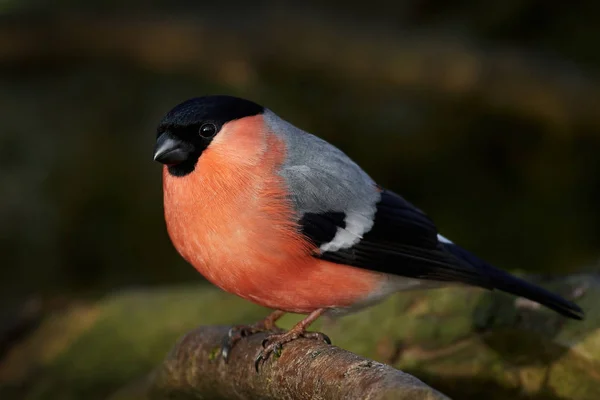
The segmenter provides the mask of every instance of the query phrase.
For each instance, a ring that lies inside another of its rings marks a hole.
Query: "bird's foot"
[[[237,342],[241,340],[242,338],[250,336],[254,334],[271,330],[278,329],[275,324],[275,321],[281,317],[284,313],[280,311],[275,311],[263,320],[251,325],[241,325],[233,326],[223,338],[221,346],[221,356],[225,362],[227,362],[231,353],[231,351]]]
[[[295,327],[290,330],[281,334],[273,334],[264,339],[262,343],[263,349],[260,351],[255,360],[255,368],[258,373],[260,364],[265,362],[273,352],[278,358],[281,354],[283,345],[299,338],[304,338],[321,341],[331,345],[331,339],[325,334],[318,332],[308,332],[299,327]]]

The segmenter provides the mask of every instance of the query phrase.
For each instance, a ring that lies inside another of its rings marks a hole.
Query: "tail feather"
[[[534,301],[547,307],[562,315],[573,319],[582,320],[584,317],[584,312],[580,307],[556,294],[492,266],[477,257],[471,253],[452,243],[446,239],[440,242],[445,249],[461,260],[479,269],[487,275],[490,279],[492,286],[496,289]]]

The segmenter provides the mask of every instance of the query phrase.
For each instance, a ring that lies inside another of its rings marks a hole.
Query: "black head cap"
[[[154,160],[168,165],[168,171],[175,176],[183,176],[193,171],[200,156],[220,130],[225,123],[233,120],[264,113],[263,107],[248,100],[230,96],[219,95],[217,96],[207,96],[190,99],[178,105],[166,114],[160,123],[157,132],[157,139],[154,154]]]

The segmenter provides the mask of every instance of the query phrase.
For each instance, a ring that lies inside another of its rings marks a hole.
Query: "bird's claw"
[[[262,362],[264,364],[272,353],[277,357],[280,357],[283,349],[283,345],[299,338],[304,338],[314,340],[322,341],[328,344],[332,344],[330,338],[325,334],[318,332],[299,332],[289,331],[282,334],[276,334],[266,337],[261,344],[263,348],[258,354],[255,360],[254,364],[256,372],[259,372],[259,368]]]
[[[261,362],[265,362],[269,357],[271,353],[274,353],[276,357],[280,357],[283,348],[282,344],[278,343],[274,343],[272,348],[266,347],[260,351],[255,360],[254,364],[256,372],[258,373]]]
[[[263,331],[260,326],[236,326],[229,329],[227,334],[223,337],[221,345],[221,356],[226,364],[228,360],[232,349],[238,341],[245,337],[249,336],[255,333]]]

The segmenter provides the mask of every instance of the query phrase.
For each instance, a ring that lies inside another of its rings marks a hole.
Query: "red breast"
[[[317,308],[350,306],[377,290],[381,281],[381,274],[319,260],[311,256],[314,246],[301,235],[295,221],[295,212],[287,196],[285,181],[276,173],[285,158],[285,146],[281,139],[267,129],[261,115],[230,121],[200,157],[194,171],[183,177],[170,176],[165,166],[163,175],[165,217],[169,234],[178,252],[212,283],[225,290],[264,306],[291,312],[309,312]]]

